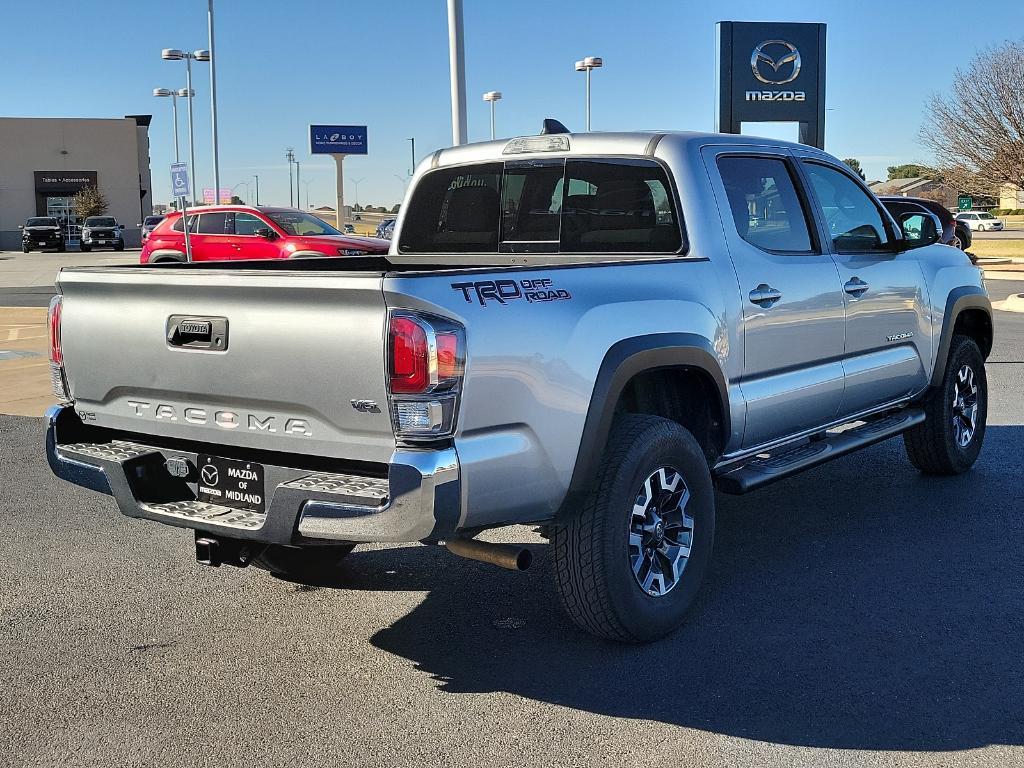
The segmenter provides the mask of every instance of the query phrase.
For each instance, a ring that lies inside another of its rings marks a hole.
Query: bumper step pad
[[[255,530],[261,528],[266,518],[264,513],[234,509],[196,500],[161,503],[143,503],[139,506],[152,513],[181,519],[194,520],[234,528],[248,530]]]
[[[328,494],[336,499],[338,503],[359,505],[370,507],[382,507],[387,504],[389,495],[389,483],[387,479],[370,478],[341,474],[318,472],[282,484],[281,488],[289,488],[307,492]]]

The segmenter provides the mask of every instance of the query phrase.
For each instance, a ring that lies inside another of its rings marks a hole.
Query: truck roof
[[[550,134],[539,136],[523,136],[463,145],[438,150],[425,161],[432,167],[526,157],[540,157],[556,153],[560,155],[619,155],[636,156],[653,155],[655,148],[667,142],[682,150],[698,145],[723,144],[800,149],[804,150],[813,149],[806,145],[775,139],[735,134],[682,131],[637,131],[633,132],[601,132]],[[559,135],[568,139],[568,149],[525,151],[508,154],[504,151],[513,142],[541,141],[546,138],[553,139]]]

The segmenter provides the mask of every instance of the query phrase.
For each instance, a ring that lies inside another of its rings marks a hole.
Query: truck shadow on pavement
[[[720,496],[715,557],[703,591],[685,626],[671,638],[649,646],[629,647],[596,640],[576,630],[559,611],[546,556],[525,576],[458,559],[436,549],[410,548],[356,552],[347,562],[339,587],[431,590],[419,607],[371,639],[375,646],[410,660],[449,693],[504,692],[597,714],[652,720],[761,741],[819,747],[882,750],[956,750],[991,744],[1024,744],[1024,591],[1020,555],[1024,541],[1024,480],[1017,462],[1024,453],[1024,427],[989,427],[986,449],[974,471],[957,478],[925,478],[911,468],[897,439],[746,497]]]

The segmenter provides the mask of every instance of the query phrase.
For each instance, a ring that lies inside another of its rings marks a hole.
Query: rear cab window
[[[444,168],[430,172],[418,184],[401,231],[399,253],[618,254],[677,254],[684,251],[685,239],[670,180],[665,169],[654,160],[620,158],[547,158],[514,160]]]

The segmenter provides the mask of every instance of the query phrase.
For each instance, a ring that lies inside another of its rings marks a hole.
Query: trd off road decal
[[[466,301],[471,304],[475,297],[482,306],[486,306],[488,301],[495,301],[503,305],[511,301],[524,299],[529,303],[567,300],[573,298],[568,290],[554,288],[552,279],[541,278],[516,281],[509,279],[454,283],[450,286],[455,290],[461,291]]]

